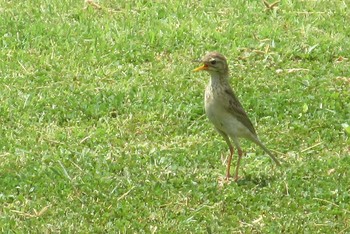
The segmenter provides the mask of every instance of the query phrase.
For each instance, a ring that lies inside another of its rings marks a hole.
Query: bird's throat
[[[218,87],[220,87],[224,86],[229,85],[228,78],[228,74],[223,74],[215,72],[210,73],[211,77],[208,85],[215,89]]]

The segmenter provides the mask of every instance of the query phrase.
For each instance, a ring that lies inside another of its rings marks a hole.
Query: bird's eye
[[[215,65],[217,61],[216,60],[212,60],[210,63],[213,65]]]

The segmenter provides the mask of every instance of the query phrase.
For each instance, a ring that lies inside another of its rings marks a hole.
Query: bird
[[[233,90],[229,82],[229,70],[226,58],[221,53],[213,51],[206,54],[199,62],[204,64],[194,69],[193,72],[204,71],[209,73],[211,78],[205,90],[204,101],[205,111],[209,120],[214,126],[217,131],[224,139],[229,147],[230,153],[227,161],[226,178],[227,182],[231,177],[230,170],[231,162],[234,152],[232,141],[238,152],[238,157],[235,170],[234,181],[237,182],[239,178],[238,175],[241,160],[243,153],[240,144],[239,139],[244,138],[253,142],[262,148],[272,159],[279,167],[281,164],[271,151],[261,142],[252,123],[242,105]]]

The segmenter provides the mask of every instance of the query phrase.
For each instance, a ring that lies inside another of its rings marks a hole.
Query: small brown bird
[[[232,140],[238,151],[238,159],[234,179],[236,182],[238,179],[238,173],[241,159],[243,153],[239,143],[239,138],[245,138],[257,144],[274,160],[277,165],[281,164],[274,155],[262,144],[257,135],[253,125],[233,91],[229,83],[228,76],[229,78],[229,71],[226,59],[223,55],[217,52],[210,52],[202,58],[203,65],[193,70],[195,71],[199,71],[203,70],[209,72],[211,78],[205,90],[205,112],[209,119],[214,125],[217,131],[222,135],[229,147],[230,151],[230,155],[227,162],[227,168],[226,179],[230,179],[230,167],[233,153],[235,152],[230,139]]]

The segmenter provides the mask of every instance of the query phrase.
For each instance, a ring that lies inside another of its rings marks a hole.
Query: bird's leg
[[[239,147],[238,149],[238,158],[236,168],[234,180],[236,183],[238,180],[238,175],[240,163],[242,156],[243,153],[241,149]]]
[[[227,166],[226,180],[229,180],[230,176],[230,170],[231,162],[234,151],[234,149],[232,145],[229,146],[230,151],[230,155],[228,159]]]

